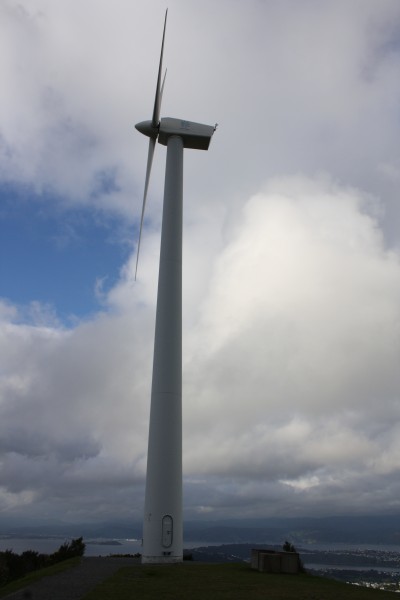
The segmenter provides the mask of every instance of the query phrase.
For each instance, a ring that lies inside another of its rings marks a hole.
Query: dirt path
[[[34,583],[29,586],[3,598],[3,600],[79,600],[86,594],[93,589],[96,585],[109,577],[122,567],[132,565],[138,562],[138,559],[128,558],[98,557],[87,557],[82,559],[79,565],[55,575],[46,577]]]

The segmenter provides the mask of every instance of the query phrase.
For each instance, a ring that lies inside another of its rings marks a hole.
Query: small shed
[[[286,551],[278,552],[267,549],[252,549],[251,554],[251,568],[258,570],[261,572],[272,573],[295,574],[300,573],[300,558],[298,552],[284,552]]]

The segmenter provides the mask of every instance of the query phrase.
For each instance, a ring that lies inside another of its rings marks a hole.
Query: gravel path
[[[98,584],[112,575],[122,567],[129,566],[137,563],[139,559],[128,558],[98,557],[84,557],[78,566],[74,567],[55,575],[46,577],[32,584],[28,587],[5,597],[4,600],[79,600],[90,591]]]

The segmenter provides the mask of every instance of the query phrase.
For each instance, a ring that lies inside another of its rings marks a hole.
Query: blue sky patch
[[[109,289],[118,280],[119,270],[129,254],[125,234],[118,242],[118,232],[123,226],[119,217],[101,214],[83,207],[66,210],[62,208],[57,198],[37,196],[25,188],[8,185],[0,187],[0,296],[16,304],[26,304],[33,300],[53,305],[59,317],[63,320],[71,315],[82,317],[98,309],[99,305],[95,292],[95,286],[98,279],[103,280],[103,290]],[[105,186],[112,185],[112,176],[105,174]]]

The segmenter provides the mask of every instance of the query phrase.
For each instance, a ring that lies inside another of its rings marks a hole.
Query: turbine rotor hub
[[[157,138],[159,131],[159,124],[157,127],[153,127],[151,119],[146,121],[142,121],[135,125],[135,128],[141,133],[151,138]]]

